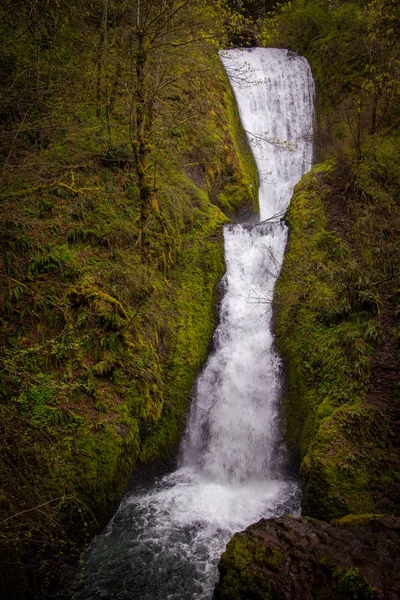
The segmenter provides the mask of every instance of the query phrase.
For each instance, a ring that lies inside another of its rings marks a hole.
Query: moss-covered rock
[[[400,565],[397,550],[400,539],[400,520],[378,515],[362,515],[342,518],[329,524],[310,518],[296,518],[288,516],[276,519],[262,520],[232,538],[219,562],[220,580],[214,592],[214,600],[278,600],[296,598],[303,600],[395,600],[400,592],[398,581],[394,575]]]

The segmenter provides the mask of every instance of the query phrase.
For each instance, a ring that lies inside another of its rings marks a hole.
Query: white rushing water
[[[214,349],[197,381],[193,402],[180,454],[180,467],[174,472],[157,479],[125,499],[104,533],[93,541],[85,559],[85,574],[74,595],[75,599],[210,600],[217,577],[216,562],[233,533],[262,518],[300,510],[298,483],[285,475],[285,453],[278,431],[278,405],[280,382],[280,361],[273,348],[269,304],[283,257],[287,234],[285,225],[275,218],[269,223],[254,226],[244,225],[227,226],[224,231],[226,272],[223,282],[224,297],[221,303],[219,324],[214,335]],[[229,75],[238,102],[241,119],[250,139],[260,175],[260,213],[263,221],[286,209],[295,183],[311,166],[314,87],[307,60],[283,50],[267,49],[225,51],[221,58]]]

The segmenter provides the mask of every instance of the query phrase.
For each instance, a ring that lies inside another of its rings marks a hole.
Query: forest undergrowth
[[[226,39],[223,16],[216,5],[201,1],[119,2],[108,0],[69,3],[34,0],[27,3],[6,1],[0,6],[0,158],[0,291],[1,295],[0,464],[0,564],[2,597],[14,599],[52,596],[54,579],[61,587],[68,559],[73,558],[110,515],[135,465],[169,460],[179,440],[194,379],[205,357],[214,324],[214,308],[218,297],[217,284],[224,270],[221,226],[238,210],[253,210],[258,177],[217,52]]]

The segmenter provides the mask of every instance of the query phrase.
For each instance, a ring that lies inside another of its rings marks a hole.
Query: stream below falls
[[[226,273],[223,279],[223,298],[220,305],[219,324],[214,334],[213,349],[196,383],[191,410],[181,445],[177,469],[136,490],[125,499],[103,533],[95,538],[86,553],[73,595],[74,600],[118,599],[125,600],[210,600],[218,577],[217,564],[226,544],[233,534],[262,518],[300,512],[300,493],[298,482],[287,475],[285,448],[279,433],[280,360],[273,347],[270,302],[283,257],[287,236],[286,226],[280,219],[290,200],[294,186],[304,173],[311,168],[314,88],[311,72],[306,59],[281,49],[247,49],[222,52],[221,57],[237,99],[241,119],[254,153],[260,177],[259,199],[261,224],[227,225],[224,230]]]

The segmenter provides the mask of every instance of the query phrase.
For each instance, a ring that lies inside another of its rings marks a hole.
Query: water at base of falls
[[[210,599],[217,579],[217,564],[228,540],[234,533],[262,517],[269,517],[293,512],[298,506],[298,490],[295,484],[281,481],[255,482],[244,485],[222,485],[206,479],[202,480],[194,469],[186,467],[156,481],[150,489],[139,490],[124,501],[105,533],[94,541],[86,558],[84,575],[73,599],[175,600]]]
[[[197,381],[193,402],[181,448],[178,469],[137,490],[125,499],[103,534],[95,538],[85,556],[83,574],[74,591],[74,600],[116,599],[123,600],[210,600],[218,576],[216,565],[227,542],[233,534],[261,518],[299,512],[300,495],[298,483],[285,475],[285,450],[279,435],[278,410],[280,379],[280,361],[273,348],[270,304],[274,286],[282,262],[287,233],[284,223],[274,222],[252,227],[243,225],[227,226],[224,231],[226,270],[219,323],[214,335],[214,349]],[[312,129],[313,109],[313,90],[310,70],[305,59],[291,56],[284,50],[257,49],[250,51],[230,51],[222,56],[237,98],[242,121],[250,139],[257,133],[254,152],[259,172],[269,169],[268,181],[261,181],[260,191],[261,218],[267,219],[288,205],[294,184],[311,165],[312,147],[309,134]],[[296,147],[290,151],[280,149],[271,143],[271,138],[292,142]]]

